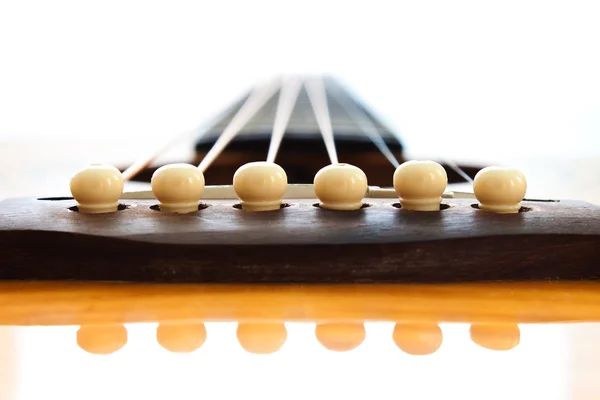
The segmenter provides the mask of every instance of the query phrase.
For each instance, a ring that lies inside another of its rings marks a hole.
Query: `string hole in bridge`
[[[46,197],[42,198],[38,198],[37,200],[42,201],[61,201],[74,200],[74,198],[72,197]]]
[[[371,207],[371,204],[367,203],[363,203],[360,208],[360,210]],[[320,204],[321,203],[314,203],[313,206],[314,207],[321,209],[326,209],[322,207],[321,208]],[[356,211],[358,210],[353,210]]]
[[[281,203],[280,208],[281,209],[287,208],[292,206],[292,204],[288,203]],[[241,203],[237,203],[233,205],[233,208],[240,210],[243,210],[242,205]]]
[[[523,206],[521,206],[518,212],[518,213],[522,213],[532,211],[532,208]],[[479,206],[479,204],[471,204],[471,207],[478,210],[480,209]]]
[[[209,205],[204,203],[200,203],[198,206],[198,211],[203,210],[209,207]],[[149,207],[151,210],[160,212],[161,210],[159,204],[156,204]]]
[[[439,210],[441,211],[446,210],[452,207],[451,205],[443,203],[441,203],[440,206]],[[399,209],[402,209],[402,207],[401,203],[397,202],[398,203],[393,203],[392,206]]]
[[[119,203],[117,210],[118,211],[122,211],[131,208],[131,206],[129,205]],[[77,212],[79,213],[80,211],[78,206],[72,206],[67,209],[73,212]],[[98,214],[101,215],[103,214]]]

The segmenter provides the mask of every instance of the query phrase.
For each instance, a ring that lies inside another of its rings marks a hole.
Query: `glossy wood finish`
[[[555,386],[545,378],[535,381],[536,374],[527,374],[523,381],[495,367],[505,359],[534,368],[549,364],[560,364],[571,386],[564,399],[595,399],[600,391],[596,379],[600,357],[597,350],[598,328],[581,322],[600,321],[600,287],[590,282],[423,285],[292,286],[258,285],[249,286],[200,285],[94,284],[70,282],[1,282],[0,287],[0,321],[7,330],[22,324],[10,337],[3,336],[3,344],[10,347],[12,357],[2,358],[7,370],[16,375],[15,365],[22,361],[15,355],[25,349],[15,346],[14,337],[25,331],[39,331],[35,363],[56,366],[59,358],[76,369],[82,369],[76,342],[86,351],[94,354],[121,353],[115,358],[92,357],[87,365],[103,365],[116,372],[112,376],[108,370],[91,378],[93,384],[116,387],[114,395],[120,395],[118,365],[135,363],[135,367],[123,374],[129,384],[137,372],[147,380],[149,375],[137,369],[155,354],[152,344],[140,350],[138,336],[127,336],[128,322],[159,322],[156,328],[156,348],[177,352],[191,352],[213,344],[214,332],[204,330],[204,321],[233,321],[242,323],[252,341],[244,350],[265,352],[281,347],[282,335],[263,335],[265,324],[282,326],[282,321],[314,322],[337,325],[338,339],[327,343],[330,350],[349,348],[361,340],[359,333],[364,322],[385,321],[390,323],[389,336],[366,335],[354,358],[342,355],[338,358],[358,372],[349,378],[344,371],[332,369],[326,376],[331,385],[348,389],[354,380],[361,381],[369,390],[389,378],[402,396],[410,375],[390,371],[390,366],[376,359],[383,355],[368,345],[377,341],[390,344],[384,353],[414,374],[426,376],[427,387],[441,385],[449,397],[454,394],[448,385],[439,383],[459,366],[474,361],[484,375],[496,375],[475,399],[497,392],[497,385],[516,388],[522,382],[530,386]],[[57,195],[68,192],[68,176],[80,166],[72,160],[78,149],[69,154],[44,150],[44,157],[57,157],[54,164],[64,168],[59,172],[30,167],[31,162],[18,151],[5,149],[2,160],[6,170],[21,172],[4,181],[5,194]],[[531,179],[532,187],[545,181],[549,188],[543,195],[599,200],[592,176],[562,167],[549,172],[548,166],[555,165],[548,161],[539,174]],[[267,375],[253,376],[267,361],[285,367],[285,355],[261,362],[259,358],[252,358],[251,368],[234,368],[235,357],[227,358],[227,370],[213,368],[227,354],[216,351],[211,359],[203,359],[207,353],[199,353],[200,364],[211,366],[210,374],[198,374],[198,364],[190,369],[195,391],[198,377],[212,377],[226,371],[227,378],[238,383],[248,375],[260,382]],[[564,337],[569,355],[567,360],[549,357],[554,349],[543,340],[555,329],[549,322],[567,323],[578,335]],[[62,395],[74,382],[73,376],[58,368],[38,368],[56,385],[43,387],[50,394]],[[180,358],[164,358],[152,366],[154,371],[164,367],[160,380],[170,388],[182,377],[167,374],[174,365],[188,365]],[[438,327],[444,322],[474,323],[471,336],[481,347],[469,346],[467,329],[459,339]],[[461,369],[455,386],[462,395],[480,379]],[[517,324],[541,324],[524,344],[514,333]],[[38,325],[54,325],[49,330],[67,337],[53,354],[55,344]],[[4,374],[0,396],[21,380],[21,376]],[[362,373],[360,354],[370,353],[374,359],[367,367],[375,371],[375,376]],[[324,351],[308,361],[310,370],[331,360]],[[285,373],[312,382],[319,378],[304,371],[295,372],[290,369]],[[513,351],[527,346],[533,342],[544,349],[543,353]],[[296,339],[316,346],[316,332]],[[222,350],[234,350],[242,345],[233,337]],[[393,345],[403,352],[413,355],[438,355],[423,359],[403,356]],[[255,392],[244,386],[244,390],[265,396],[266,384]],[[290,364],[298,364],[298,354],[288,354]],[[507,354],[498,355],[491,350],[510,349]],[[222,180],[227,184],[233,173],[225,173]],[[23,367],[31,371],[37,368],[31,362]],[[128,268],[128,260],[119,265],[122,270]],[[109,148],[97,154],[107,154],[116,149]],[[391,184],[391,173],[386,176],[385,184]],[[37,387],[38,381],[29,380],[28,385]],[[53,221],[47,221],[47,227],[53,229]],[[74,329],[62,325],[81,325]],[[81,157],[81,166],[89,161]],[[585,167],[586,172],[599,170]],[[36,347],[31,341],[24,346]],[[24,235],[22,242],[32,240]],[[422,395],[426,388],[416,389]],[[588,191],[578,192],[574,187]]]
[[[573,323],[574,328],[581,328],[586,334],[584,338],[578,336],[575,341],[579,348],[568,348],[574,355],[563,365],[567,370],[565,375],[576,376],[578,392],[571,390],[570,395],[565,392],[565,398],[582,399],[596,399],[599,392],[598,385],[589,385],[597,380],[597,367],[600,356],[596,350],[599,331],[576,322],[600,321],[600,312],[598,308],[600,288],[597,284],[589,282],[479,284],[427,285],[410,285],[304,286],[286,286],[264,285],[242,286],[172,285],[86,284],[73,282],[43,283],[1,282],[0,287],[0,322],[9,326],[25,325],[29,331],[37,329],[36,325],[81,325],[76,336],[72,336],[72,349],[66,348],[65,354],[60,354],[60,359],[51,352],[39,353],[36,362],[47,363],[52,368],[45,368],[44,374],[57,382],[56,387],[40,385],[47,394],[61,396],[73,385],[76,378],[59,368],[55,368],[61,360],[68,364],[68,353],[74,349],[76,339],[81,348],[94,354],[105,354],[119,351],[135,338],[127,336],[127,328],[122,325],[131,322],[159,322],[156,332],[156,340],[163,348],[177,352],[190,352],[202,347],[207,336],[203,321],[241,321],[246,333],[242,336],[248,340],[244,342],[246,351],[266,353],[279,348],[285,339],[281,333],[282,321],[318,322],[320,327],[335,327],[332,341],[321,340],[325,348],[334,350],[355,348],[357,344],[378,340],[372,336],[363,337],[363,322],[386,321],[396,325],[392,335],[381,340],[395,343],[402,351],[410,354],[427,355],[435,353],[444,340],[447,348],[460,348],[460,344],[444,338],[438,324],[442,322],[473,323],[470,332],[472,339],[486,349],[511,350],[519,343],[520,333],[517,323],[527,323],[544,324],[537,333],[540,343],[552,328],[545,325],[549,322]],[[31,156],[31,146],[24,151],[2,147],[0,163],[8,173],[0,177],[4,195],[14,194],[21,195],[26,191],[34,196],[68,193],[68,179],[72,172],[92,159],[106,160],[105,156],[114,157],[123,166],[132,154],[126,154],[126,158],[113,155],[124,147],[128,153],[135,147],[143,146],[147,140],[136,138],[135,146],[128,146],[121,141],[117,143],[112,142],[95,156],[83,152],[77,145],[69,151],[65,146],[50,150],[48,145],[39,146],[43,150],[36,156]],[[401,354],[388,348],[390,356],[409,365],[409,375],[399,370],[393,370],[393,374],[386,375],[393,369],[379,360],[366,364],[380,376],[344,376],[343,372],[332,370],[325,378],[337,390],[350,388],[356,379],[370,389],[381,384],[386,378],[393,383],[393,389],[381,397],[386,398],[397,389],[398,396],[411,398],[411,392],[404,396],[402,392],[419,373],[426,377],[426,387],[442,386],[448,397],[458,394],[466,398],[479,379],[457,367],[472,361],[460,351],[456,353],[454,359],[430,358],[430,364],[425,364],[412,358],[403,358]],[[546,258],[536,259],[540,266],[538,270],[523,268],[517,271],[525,276],[531,271],[544,274],[549,278],[556,278],[551,266],[558,260],[568,273],[578,274],[582,272],[581,256],[595,257],[596,252],[584,253],[571,241],[576,238],[569,236],[553,244],[544,239],[542,246],[537,242],[520,242],[526,248],[518,248],[519,242],[512,242],[510,250],[518,252],[511,259],[498,252],[489,252],[487,258],[483,257],[485,248],[470,240],[465,241],[463,255],[479,254],[480,260],[472,266],[471,273],[490,273],[489,255],[509,265],[515,260],[519,263],[532,260],[522,251],[534,251]],[[84,236],[91,230],[98,230],[101,225],[85,228],[77,216],[71,213],[72,223],[71,229],[82,229],[87,231],[69,235],[61,245],[49,253],[58,256],[54,263],[45,264],[41,262],[35,272],[50,277],[60,265],[57,260],[73,251],[81,251],[81,256],[72,267],[76,272],[87,267],[90,259],[97,259],[105,265],[90,272],[100,277],[107,272],[124,274],[139,261],[139,255],[145,253],[146,249],[132,247],[128,250],[124,246],[111,255],[103,251],[101,243],[94,252],[85,256],[86,247],[78,248],[82,243],[73,239]],[[549,182],[549,196],[563,195],[572,198],[586,198],[586,194],[573,190],[574,186],[587,192],[587,198],[599,200],[598,192],[588,189],[595,187],[594,175],[589,173],[599,169],[586,167],[573,170],[573,163],[558,168],[551,162],[540,162],[542,172],[531,179],[532,187],[544,181]],[[234,150],[208,171],[209,183],[230,183],[235,170],[242,162],[258,160],[266,154],[266,141],[256,143],[256,151],[252,152]],[[370,148],[366,158],[362,147],[359,156],[344,151],[343,160],[363,166],[373,184],[390,185],[393,168],[377,153]],[[227,370],[216,368],[214,361],[203,359],[200,363],[209,366],[216,375],[223,370],[231,386],[240,385],[247,394],[268,397],[265,393],[268,385],[264,385],[262,379],[267,376],[271,385],[274,379],[272,375],[257,376],[255,380],[262,386],[255,392],[241,382],[246,376],[251,376],[254,369],[260,370],[260,361],[254,364],[252,369],[236,369],[231,365],[237,361],[228,359]],[[39,260],[48,261],[48,245],[43,238],[50,232],[43,232],[41,236],[21,230],[22,235],[4,245],[14,245],[17,252],[24,248]],[[292,158],[286,156],[284,147],[284,156],[290,176],[298,176],[295,182],[310,181],[316,170],[327,163],[327,159],[321,154],[314,165],[306,168],[306,153]],[[10,358],[2,351],[3,359],[12,375],[0,373],[0,396],[12,386],[17,386],[20,376],[11,376],[16,373],[13,341],[3,335],[2,343],[11,349]],[[479,398],[497,394],[499,387],[518,386],[519,380],[501,373],[496,375],[497,381],[483,387],[480,394],[471,398]],[[118,240],[124,239],[129,232],[118,219],[132,214],[133,208],[105,219],[104,226],[117,231]],[[528,352],[516,359],[531,366],[557,362],[556,359],[546,361],[553,348],[547,347],[541,358]],[[595,229],[598,225],[581,215],[572,215],[568,218],[568,230],[574,231],[589,228]],[[98,385],[115,387],[115,396],[121,395],[117,377],[105,371],[101,374],[91,374]],[[123,358],[117,358],[114,365],[127,365],[127,360],[137,362],[137,366],[155,361],[145,350],[138,360],[125,350]],[[481,358],[476,359],[476,368],[483,370],[485,375],[495,375],[494,366],[503,356],[485,358],[489,363],[481,363]],[[143,388],[151,385],[152,375],[141,371],[134,367],[124,374],[127,382],[135,386],[135,373],[143,374]],[[185,378],[170,376],[165,371],[164,375],[157,374],[162,382],[174,391]],[[452,392],[448,383],[444,384],[443,379],[458,369],[464,379],[455,385],[457,392]],[[439,243],[431,242],[430,252],[438,259],[451,265],[452,257],[442,255]],[[198,387],[206,393],[206,385],[197,381],[210,375],[199,373],[197,364],[192,369],[194,389]],[[44,230],[55,230],[57,219],[40,217],[34,223],[44,225]],[[524,374],[526,384],[535,386],[539,371],[531,368],[532,373]],[[287,369],[286,373],[294,378],[301,376],[304,382],[311,382],[311,377],[307,370],[296,373]],[[120,250],[125,251],[140,251],[138,256],[125,257],[116,263]],[[326,361],[326,356],[313,358],[309,363],[309,369]],[[451,278],[459,278],[460,274],[451,266],[443,271]],[[40,339],[45,350],[52,348],[55,344],[45,336]],[[489,227],[507,228],[500,221],[489,217]],[[540,216],[543,222],[557,222],[538,214],[527,213],[516,218]],[[15,263],[7,263],[10,273],[27,273],[32,272],[15,269]],[[551,378],[544,377],[537,382],[539,386],[552,386]],[[93,358],[93,362],[106,366],[112,359]],[[170,216],[170,222],[181,227],[183,219]],[[449,142],[460,143],[473,138],[453,137]],[[159,264],[160,259],[156,257],[157,253],[151,253],[151,258],[142,258],[141,262],[149,262],[152,257]],[[289,148],[288,154],[293,157],[297,149],[296,143]],[[82,364],[76,359],[70,363],[77,369],[82,369]],[[361,224],[357,223],[348,231],[355,233],[360,230]],[[556,251],[561,248],[569,252],[558,258]],[[404,232],[402,225],[391,231],[396,234]],[[166,364],[158,363],[151,366],[157,371]],[[354,393],[356,397],[377,398],[371,393],[367,396]],[[426,388],[420,387],[412,395],[424,393]],[[474,225],[463,221],[466,232]],[[152,169],[146,169],[144,178],[149,179]],[[200,145],[196,157],[201,157],[203,150]],[[488,159],[476,165],[487,165],[492,159]],[[587,249],[591,243],[586,236],[584,240]],[[344,357],[344,363],[352,364],[352,359]],[[492,247],[496,238],[486,239]],[[343,376],[338,382],[335,377],[336,372]],[[408,224],[417,230],[417,221]],[[176,252],[166,255],[176,260]],[[30,381],[28,386],[37,386],[38,382]],[[442,366],[436,375],[435,364]],[[298,363],[297,357],[292,356],[292,363]],[[595,278],[588,268],[588,278]],[[70,335],[71,331],[64,329],[64,335]],[[298,389],[295,381],[289,387]],[[419,369],[419,365],[425,365],[427,370]],[[456,179],[449,170],[450,180]],[[322,144],[318,136],[314,143]],[[93,385],[89,385],[85,390],[93,390]],[[586,355],[585,361],[580,358],[582,353]],[[548,169],[554,165],[554,174]],[[516,396],[507,396],[503,398],[521,398]],[[473,176],[475,168],[468,173]],[[425,225],[434,224],[428,220]],[[424,235],[426,241],[432,239]],[[201,258],[205,254],[195,254]],[[164,263],[157,268],[165,268]],[[329,252],[328,257],[336,256]],[[396,151],[399,158],[403,155]],[[48,158],[55,158],[53,163]],[[517,268],[515,263],[510,268]],[[157,232],[151,231],[150,236]],[[7,383],[1,380],[7,378]]]
[[[423,285],[215,285],[182,284],[178,285],[86,283],[1,282],[0,287],[0,325],[87,325],[120,324],[138,322],[157,322],[166,323],[224,321],[255,323],[307,322],[328,323],[400,322],[429,324],[442,322],[488,324],[600,322],[600,282],[554,282]]]
[[[151,210],[154,200],[127,201],[128,209],[106,215],[85,215],[69,210],[74,204],[73,200],[59,201],[27,199],[5,201],[0,204],[0,279],[242,283],[458,282],[519,280],[596,279],[600,276],[600,207],[584,203],[558,202],[523,202],[528,211],[513,215],[499,215],[475,209],[470,199],[449,199],[444,210],[437,212],[412,212],[396,208],[391,200],[368,199],[370,206],[357,211],[341,212],[319,209],[309,200],[290,200],[290,206],[273,212],[250,213],[234,208],[235,201],[210,201],[207,207],[193,214],[177,215]]]

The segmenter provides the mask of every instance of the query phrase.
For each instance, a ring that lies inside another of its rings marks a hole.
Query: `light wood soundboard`
[[[329,351],[350,350],[369,340],[393,341],[405,353],[434,354],[444,337],[435,327],[445,323],[471,325],[471,339],[482,348],[514,351],[528,342],[520,343],[518,326],[525,327],[534,324],[541,328],[535,331],[541,341],[546,333],[561,325],[568,354],[558,362],[563,363],[566,391],[560,399],[590,399],[600,397],[600,387],[591,371],[600,372],[600,347],[596,344],[600,333],[600,283],[558,283],[410,285],[312,287],[308,286],[174,285],[79,283],[4,283],[0,284],[0,323],[3,327],[3,369],[11,371],[10,363],[19,363],[24,344],[17,346],[19,332],[39,326],[81,327],[76,343],[90,353],[116,353],[130,341],[121,326],[133,323],[159,323],[163,330],[156,338],[163,348],[179,351],[194,350],[211,337],[197,325],[215,322],[240,322],[237,340],[248,353],[268,353],[278,350],[285,341],[281,334],[281,324],[290,322],[313,323],[336,328],[330,332],[325,328],[315,331],[318,341]],[[536,194],[542,197],[574,198],[600,204],[599,160],[550,162],[525,162],[517,166],[525,170]],[[64,172],[78,168],[77,160],[60,164],[46,152],[45,162],[38,163],[16,156],[15,145],[1,147],[0,167],[21,173],[2,176],[2,197],[53,194],[64,194],[69,176]],[[373,323],[391,323],[407,327],[409,333],[404,336],[395,332],[389,337],[362,336],[361,326]],[[19,378],[17,373],[0,375],[0,399],[13,399],[11,388]],[[487,362],[494,364],[494,353],[490,353]],[[141,189],[142,184],[130,188]]]

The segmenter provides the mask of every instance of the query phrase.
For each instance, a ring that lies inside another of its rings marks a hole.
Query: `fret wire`
[[[269,82],[265,86],[261,85],[256,87],[213,145],[198,167],[203,173],[221,153],[227,145],[243,128],[256,114],[264,105],[281,87],[281,79],[278,78]]]
[[[316,119],[324,141],[331,163],[336,165],[338,162],[338,157],[335,145],[332,126],[327,101],[327,95],[322,78],[313,78],[305,80],[304,85]]]
[[[270,144],[267,157],[267,162],[274,162],[280,146],[283,137],[293,110],[296,103],[299,92],[302,86],[302,81],[296,77],[289,78],[282,84],[279,101],[277,107]]]
[[[329,91],[332,97],[342,108],[346,113],[360,128],[371,140],[375,144],[378,149],[396,169],[400,164],[383,139],[376,127],[361,109],[351,102],[341,96],[335,91]]]

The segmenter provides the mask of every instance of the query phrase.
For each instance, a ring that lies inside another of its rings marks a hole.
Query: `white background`
[[[439,155],[457,160],[518,157],[579,159],[600,157],[600,4],[596,1],[313,1],[112,1],[0,1],[0,148],[2,153],[0,181],[11,183],[13,160],[39,156],[27,146],[42,143],[48,151],[63,147],[66,159],[89,163],[94,148],[102,148],[107,158],[124,157],[133,160],[166,138],[196,127],[255,82],[276,73],[331,73],[341,78],[403,136],[409,153]],[[296,377],[331,384],[321,393],[305,388],[300,393],[317,398],[420,398],[439,398],[450,393],[463,398],[562,398],[564,387],[564,343],[561,329],[553,328],[543,334],[531,327],[523,330],[523,344],[517,351],[495,356],[469,344],[464,327],[447,328],[449,343],[430,359],[413,359],[394,350],[385,331],[370,335],[364,351],[342,356],[325,353],[309,341],[310,330],[298,330],[282,353],[261,361],[238,350],[231,334],[217,343],[209,341],[197,356],[179,357],[160,354],[151,338],[152,328],[139,328],[127,350],[100,362],[76,349],[73,329],[28,329],[20,393],[30,399],[59,396],[63,399],[89,397],[136,398],[136,394],[180,398],[210,398],[221,387],[234,397],[257,397],[288,398]],[[216,370],[232,375],[209,375]],[[62,169],[56,162],[47,168]]]
[[[327,72],[339,76],[402,135],[410,153],[443,155],[454,159],[517,156],[600,156],[600,4],[595,1],[420,1],[209,1],[0,1],[0,142],[44,138],[50,142],[82,140],[105,141],[114,147],[127,146],[130,153],[142,153],[163,137],[179,134],[195,127],[260,78],[283,72]]]

